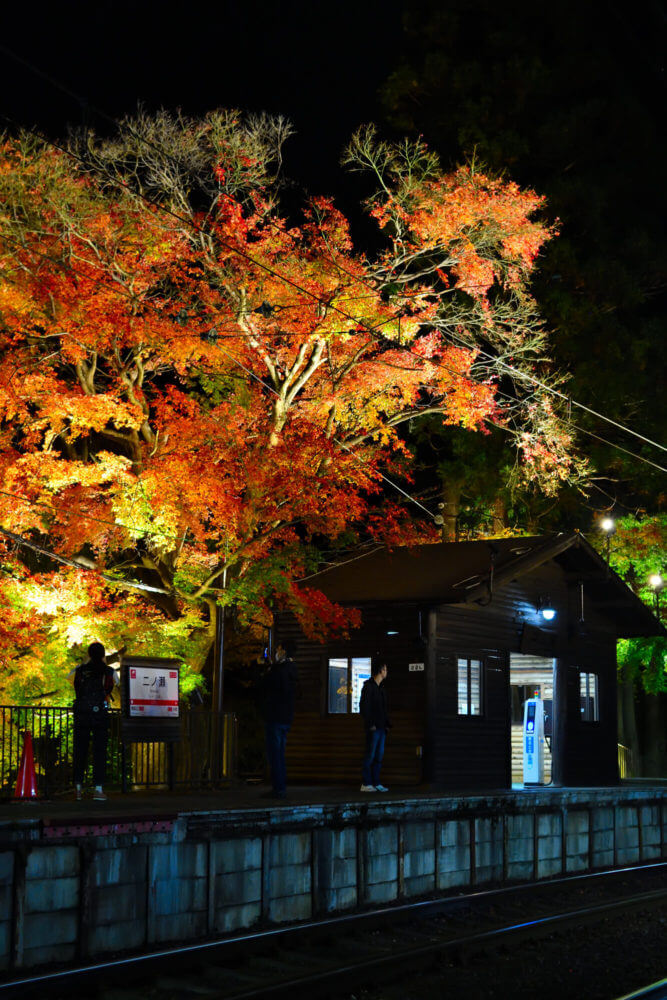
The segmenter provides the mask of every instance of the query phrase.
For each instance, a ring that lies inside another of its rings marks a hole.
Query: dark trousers
[[[75,721],[73,735],[74,777],[74,784],[82,784],[87,761],[89,741],[92,739],[93,765],[93,784],[102,786],[105,782],[107,745],[109,728],[108,719],[104,718],[99,721],[92,722],[82,721]]]
[[[380,779],[380,773],[384,752],[386,734],[386,730],[382,729],[366,730],[366,747],[362,765],[363,784],[369,786],[378,784]]]
[[[266,751],[271,773],[272,784],[274,792],[279,795],[284,795],[286,791],[286,774],[285,753],[287,736],[290,728],[288,724],[273,722],[267,722],[265,727],[266,741]]]

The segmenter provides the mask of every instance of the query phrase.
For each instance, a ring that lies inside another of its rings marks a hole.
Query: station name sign
[[[179,718],[179,675],[178,668],[152,665],[142,665],[140,666],[130,666],[128,670],[128,705],[130,717]]]

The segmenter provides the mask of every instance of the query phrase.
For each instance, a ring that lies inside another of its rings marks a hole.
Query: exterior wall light
[[[555,608],[553,607],[549,598],[544,598],[540,597],[537,607],[537,611],[545,621],[551,622],[556,616],[557,612]]]
[[[385,633],[389,636],[392,636],[397,635],[400,633],[397,631],[388,631]]]

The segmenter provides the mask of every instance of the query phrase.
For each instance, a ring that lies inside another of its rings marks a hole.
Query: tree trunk
[[[441,512],[443,520],[441,535],[443,542],[459,541],[458,518],[459,514],[462,485],[459,481],[445,480],[442,485],[442,508]]]

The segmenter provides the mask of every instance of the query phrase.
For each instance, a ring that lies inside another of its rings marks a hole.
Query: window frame
[[[456,668],[456,718],[481,719],[485,718],[485,662],[484,657],[475,655],[462,655],[456,654],[455,658]],[[479,663],[479,709],[477,713],[471,711],[472,703],[471,663]],[[466,660],[466,682],[467,712],[460,712],[459,672],[462,660]]]
[[[579,720],[582,725],[595,725],[600,723],[600,693],[599,672],[589,669],[578,667],[579,681],[578,689],[579,709]],[[582,708],[582,699],[586,699],[587,704],[586,709],[592,704],[593,713],[591,718]],[[594,678],[594,692],[592,697],[590,693],[590,678]],[[582,692],[582,683],[585,679],[585,692]]]
[[[372,659],[370,655],[366,656],[357,654],[353,655],[343,655],[327,654],[324,658],[324,671],[325,675],[324,694],[324,708],[326,717],[347,717],[361,714],[353,711],[353,678],[352,673],[353,661],[368,661],[368,673],[370,678]],[[346,686],[347,686],[345,711],[336,712],[330,709],[330,672],[332,661],[343,661],[347,662]]]

